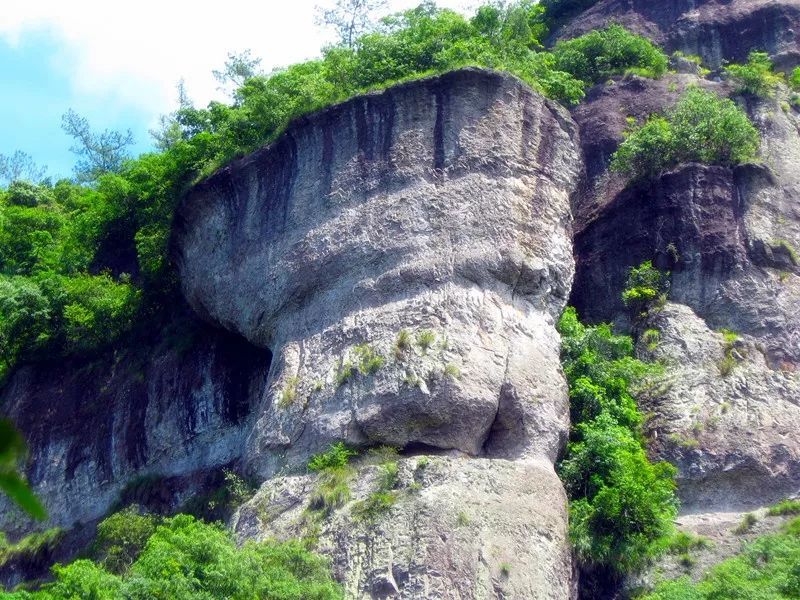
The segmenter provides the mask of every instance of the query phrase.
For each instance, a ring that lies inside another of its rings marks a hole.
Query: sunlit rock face
[[[434,482],[442,498],[474,492],[474,502],[487,504],[479,527],[494,532],[485,546],[454,537],[453,570],[430,558],[457,525],[443,504],[430,521],[412,518],[422,500],[407,494],[398,509],[404,514],[378,552],[367,551],[339,574],[356,597],[383,597],[387,551],[413,582],[387,584],[400,598],[480,597],[500,571],[501,553],[518,547],[519,572],[509,585],[513,597],[566,598],[572,591],[569,553],[545,551],[555,538],[566,549],[566,503],[552,466],[566,439],[569,405],[559,361],[559,338],[553,326],[565,305],[573,279],[570,198],[581,174],[576,127],[566,111],[510,76],[483,70],[466,69],[354,99],[294,123],[276,143],[222,170],[190,191],[180,208],[174,246],[185,296],[198,313],[273,352],[273,363],[243,458],[251,471],[265,477],[302,466],[310,455],[341,439],[358,447],[390,445],[411,453],[457,452],[462,468],[448,466]],[[298,534],[292,511],[265,509],[276,518],[249,524],[244,536]],[[322,534],[337,561],[349,547],[355,530],[334,522]],[[506,514],[521,496],[536,511],[546,511],[540,529],[532,522],[513,534],[518,516]],[[378,542],[378,530],[368,529],[357,547],[370,549]],[[306,477],[300,486],[310,489],[314,479]],[[468,486],[459,473],[470,473]]]

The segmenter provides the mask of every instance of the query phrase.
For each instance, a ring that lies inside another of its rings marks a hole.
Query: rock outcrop
[[[488,578],[506,577],[513,597],[567,598],[571,592],[571,559],[557,547],[566,545],[566,505],[552,466],[565,441],[568,423],[567,398],[559,361],[559,338],[553,326],[566,302],[573,275],[570,198],[581,171],[576,129],[567,112],[511,76],[471,69],[406,84],[333,107],[295,123],[275,144],[226,168],[190,191],[178,214],[176,250],[184,293],[198,313],[272,350],[275,358],[244,457],[251,470],[265,477],[303,466],[308,457],[340,439],[356,446],[390,445],[411,452],[458,451],[471,458],[443,461],[440,475],[417,495],[404,496],[379,528],[354,529],[338,517],[321,532],[321,547],[360,555],[339,573],[355,597],[383,597],[386,584],[402,598],[477,597],[494,585]],[[307,476],[264,484],[269,517],[256,528],[265,535],[294,531],[296,510],[273,518],[269,504],[284,484],[298,493],[312,480]],[[480,542],[453,530],[459,504],[476,514],[476,528],[493,532]],[[501,565],[513,547],[516,576],[501,575]],[[530,505],[522,514],[504,514],[522,495]],[[415,519],[419,511],[431,512],[431,519]],[[395,564],[405,575],[386,573]]]
[[[743,165],[734,169],[687,164],[650,182],[631,183],[608,171],[609,160],[622,138],[626,114],[642,119],[673,104],[689,84],[697,83],[720,94],[733,94],[734,88],[687,75],[671,75],[657,82],[633,78],[595,89],[573,115],[581,127],[587,176],[576,206],[576,277],[571,300],[583,317],[593,321],[612,321],[624,329],[658,329],[660,338],[653,352],[641,345],[642,354],[667,361],[667,387],[646,409],[653,411],[654,451],[679,467],[679,491],[685,512],[751,509],[800,491],[800,445],[792,434],[800,418],[797,369],[800,359],[800,322],[795,318],[800,302],[800,273],[796,248],[800,247],[799,217],[800,183],[796,166],[800,157],[797,114],[781,107],[782,91],[777,99],[738,98],[762,133],[761,164]],[[648,260],[671,275],[670,303],[647,322],[633,322],[619,295],[630,268]],[[737,341],[725,340],[722,330],[735,332]]]
[[[635,32],[650,38],[670,52],[677,51],[692,55],[699,55],[709,68],[717,68],[727,62],[746,62],[748,53],[752,50],[767,51],[773,56],[779,68],[794,66],[800,61],[800,31],[796,30],[800,18],[800,2],[792,0],[602,0],[558,31],[559,38],[570,38],[604,26],[611,22],[616,22]]]
[[[23,367],[14,374],[0,398],[4,411],[21,429],[30,447],[28,479],[50,512],[49,526],[68,527],[102,518],[124,493],[136,494],[135,486],[164,487],[155,492],[163,510],[177,509],[180,503],[202,488],[209,472],[236,461],[241,456],[253,408],[251,400],[265,383],[270,359],[269,352],[254,347],[240,338],[193,323],[187,329],[179,327],[151,344],[111,356]],[[2,530],[11,534],[30,525],[16,510],[2,510]]]

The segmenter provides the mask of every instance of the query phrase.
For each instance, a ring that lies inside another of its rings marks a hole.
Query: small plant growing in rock
[[[384,357],[377,353],[371,345],[364,343],[354,347],[354,352],[358,361],[358,369],[361,374],[365,376],[373,375],[385,365],[385,361]]]
[[[399,455],[398,449],[392,446],[386,445],[383,445],[371,448],[367,451],[367,460],[380,464],[384,464],[388,462],[396,461]]]
[[[622,297],[623,302],[637,314],[645,313],[657,303],[662,295],[668,291],[669,285],[669,274],[654,268],[651,261],[646,261],[637,267],[631,267]]]
[[[431,348],[435,341],[436,337],[435,332],[428,330],[423,330],[418,333],[416,337],[416,344],[421,350],[423,354],[427,354],[428,350]]]
[[[355,366],[350,360],[343,360],[335,376],[335,380],[337,387],[340,387],[352,379],[355,374]]]
[[[332,468],[328,467],[323,471],[318,485],[310,497],[309,506],[310,510],[318,510],[328,514],[336,508],[340,507],[347,503],[351,498],[351,492],[348,483],[348,471],[346,467],[338,467]]]
[[[743,65],[731,65],[725,68],[725,72],[740,86],[739,92],[764,97],[772,97],[783,78],[773,71],[773,64],[766,52],[751,52],[748,57],[748,62]]]
[[[308,462],[308,470],[314,472],[319,472],[330,469],[342,468],[348,465],[351,458],[357,455],[356,451],[348,447],[342,442],[337,442],[331,445],[327,451],[313,455]]]
[[[299,382],[299,377],[295,376],[291,376],[287,381],[281,393],[279,405],[284,409],[294,403],[297,395],[297,389]]]
[[[501,575],[507,579],[510,575],[512,567],[511,567],[510,563],[504,562],[505,563],[501,563],[500,568]]]
[[[660,340],[660,331],[657,329],[651,329],[646,330],[642,335],[642,340],[646,346],[647,350],[652,352],[656,349]]]
[[[747,533],[753,529],[754,525],[759,521],[756,515],[752,513],[748,513],[744,515],[743,519],[739,525],[734,529],[734,533],[741,535]]]
[[[457,525],[460,527],[468,526],[471,521],[469,517],[466,512],[462,511],[458,513],[457,520]]]
[[[719,332],[723,335],[723,350],[724,354],[723,358],[718,365],[719,370],[722,377],[727,377],[734,369],[738,362],[733,352],[736,341],[739,339],[739,335],[731,330],[724,329]]]
[[[705,549],[711,547],[711,541],[705,537],[682,531],[678,531],[669,541],[667,546],[668,550],[671,554],[686,554],[693,550]]]
[[[394,347],[394,353],[397,360],[402,360],[405,358],[405,354],[410,350],[412,344],[411,335],[408,330],[403,329],[398,334]]]
[[[684,569],[689,570],[696,565],[696,561],[691,555],[687,553],[682,553],[684,554],[679,555],[678,560],[679,563]]]
[[[416,387],[420,385],[421,381],[419,377],[414,373],[410,371],[405,371],[404,375],[402,380],[404,384],[410,387]]]
[[[789,242],[785,240],[781,239],[776,239],[771,242],[771,245],[776,248],[783,250],[788,256],[793,265],[800,266],[800,255],[793,245]]]
[[[353,515],[356,520],[365,521],[373,521],[390,510],[397,501],[396,493],[379,491],[373,493],[366,499],[356,504],[353,509]]]
[[[460,368],[456,365],[452,363],[448,363],[444,369],[444,374],[448,377],[456,380],[461,377],[461,372]]]
[[[668,436],[668,439],[674,444],[679,447],[687,449],[694,449],[698,448],[700,444],[698,440],[678,433],[673,433]]]
[[[768,515],[773,516],[789,516],[800,515],[800,500],[794,499],[787,499],[769,508]]]
[[[325,385],[323,380],[319,379],[318,379],[314,382],[312,390],[315,392],[319,392],[323,390]]]

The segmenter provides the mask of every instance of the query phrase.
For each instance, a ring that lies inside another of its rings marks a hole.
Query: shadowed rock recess
[[[566,304],[573,276],[570,197],[581,171],[576,128],[566,111],[509,75],[470,69],[402,85],[338,105],[297,122],[273,145],[223,169],[190,192],[178,213],[176,250],[183,289],[191,305],[203,316],[272,351],[274,358],[243,457],[247,466],[264,478],[302,466],[310,455],[341,439],[356,446],[392,445],[414,454],[444,452],[377,524],[355,525],[347,518],[326,519],[317,533],[353,597],[472,597],[567,598],[572,591],[571,564],[566,537],[566,501],[552,464],[565,443],[569,405],[559,362],[559,338],[553,325]],[[296,506],[306,504],[316,476],[272,479],[238,517],[242,535],[302,534],[305,526]],[[458,531],[460,512],[474,514],[468,535]],[[403,460],[403,468],[412,469],[417,459]],[[356,480],[370,480],[361,468]]]

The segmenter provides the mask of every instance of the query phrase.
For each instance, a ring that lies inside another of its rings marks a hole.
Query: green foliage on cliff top
[[[715,566],[698,583],[694,583],[687,577],[658,584],[653,592],[642,597],[641,600],[708,600],[721,599],[780,600],[800,597],[800,519],[795,519],[779,533],[761,537],[751,544],[747,545],[742,553]]]
[[[0,196],[0,379],[20,360],[82,352],[102,351],[139,326],[143,335],[156,330],[177,295],[176,279],[166,251],[177,201],[191,184],[222,165],[276,139],[293,119],[358,94],[406,80],[474,64],[512,72],[544,94],[568,104],[580,102],[589,84],[632,69],[658,76],[667,60],[651,43],[616,26],[559,44],[549,53],[542,46],[552,20],[544,5],[528,0],[507,3],[489,3],[478,8],[472,19],[425,1],[420,7],[385,18],[378,30],[363,35],[351,46],[325,47],[322,57],[262,75],[243,77],[230,105],[214,101],[205,108],[195,108],[182,96],[180,109],[163,120],[164,130],[155,134],[161,150],[114,166],[113,172],[96,173],[91,184],[14,181]],[[561,2],[549,2],[549,10],[562,10]]]
[[[71,600],[76,598],[100,600],[123,598],[131,599],[212,600],[223,598],[234,600],[330,600],[343,598],[341,590],[332,580],[326,562],[308,551],[299,543],[246,543],[239,548],[230,534],[219,525],[206,524],[187,515],[178,515],[153,528],[150,521],[132,523],[130,514],[109,525],[109,519],[102,526],[101,536],[109,548],[119,550],[113,562],[115,573],[90,560],[82,559],[65,566],[57,565],[53,568],[54,582],[46,584],[37,592],[0,593],[0,598],[11,600]]]
[[[633,343],[629,337],[613,335],[609,325],[585,326],[580,322],[574,309],[568,307],[557,326],[562,337],[562,360],[570,391],[571,418],[573,425],[565,457],[557,468],[570,498],[570,537],[577,556],[585,570],[613,579],[640,568],[664,548],[664,542],[673,532],[672,522],[677,513],[674,478],[676,470],[667,463],[652,463],[648,460],[641,433],[642,417],[631,391],[637,383],[658,372],[657,368],[633,358]]]
[[[653,116],[644,124],[630,131],[612,158],[611,169],[637,177],[652,177],[681,163],[694,162],[727,166],[732,166],[755,158],[760,142],[759,134],[746,115],[734,102],[698,88],[691,88],[665,116]]]

